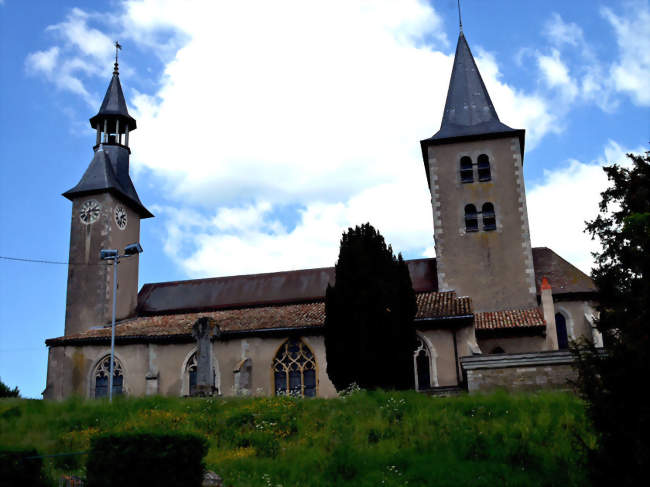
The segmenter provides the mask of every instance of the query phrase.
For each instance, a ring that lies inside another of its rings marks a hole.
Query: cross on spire
[[[114,70],[113,74],[119,74],[118,67],[118,50],[120,50],[123,48],[122,47],[117,40],[114,44],[115,48],[115,59]]]
[[[462,22],[461,11],[460,0],[457,0],[458,9],[459,23],[460,32],[462,33],[463,31]]]

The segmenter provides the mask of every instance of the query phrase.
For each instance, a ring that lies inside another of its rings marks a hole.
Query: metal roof
[[[114,71],[113,75],[101,106],[98,113],[90,119],[90,126],[96,129],[97,123],[105,119],[114,119],[118,118],[128,124],[129,131],[136,130],[136,120],[129,115],[127,106],[117,71]]]
[[[525,130],[511,128],[500,121],[489,95],[462,30],[459,35],[442,121],[439,131],[430,138],[422,140],[421,144],[427,180],[429,179],[428,159],[426,149],[429,145],[437,145],[463,141],[514,136],[519,137],[521,153],[523,157],[525,138]]]
[[[227,308],[304,302],[324,299],[327,284],[334,284],[334,267],[329,267],[270,273],[222,277],[203,279],[145,284],[141,289],[138,298],[138,314],[144,315],[179,312],[186,312]],[[437,276],[435,259],[416,259],[407,262],[414,290],[418,292],[437,291]]]
[[[129,175],[128,162],[129,153],[126,147],[106,145],[98,147],[90,164],[78,184],[62,195],[71,200],[80,196],[106,191],[110,192],[123,199],[134,208],[142,219],[154,216],[144,206],[141,202]]]
[[[324,300],[327,284],[334,284],[334,267],[328,267],[281,272],[155,283],[146,284],[141,288],[138,298],[138,315],[149,315],[215,310],[229,308],[263,306]],[[533,257],[536,281],[541,282],[542,277],[546,276],[553,287],[553,294],[595,293],[596,289],[591,278],[567,262],[549,248],[533,248]],[[436,258],[406,260],[415,293],[438,291]]]

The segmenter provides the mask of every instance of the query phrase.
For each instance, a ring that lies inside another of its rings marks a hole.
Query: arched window
[[[316,397],[316,363],[312,351],[301,340],[292,338],[282,344],[275,357],[273,363],[274,385],[276,395],[284,395],[288,394],[293,396],[310,397]]]
[[[487,231],[496,230],[496,221],[494,207],[492,203],[488,202],[483,204],[482,209],[483,229]]]
[[[416,390],[424,390],[432,387],[431,380],[431,372],[430,365],[431,363],[429,351],[422,339],[417,335],[417,344],[413,355],[415,372]]]
[[[196,353],[194,353],[187,362],[186,368],[186,372],[188,375],[189,393],[190,397],[194,395],[196,391],[197,379],[197,360]]]
[[[108,397],[110,370],[110,356],[106,356],[100,360],[95,370],[94,377],[95,383],[94,398]],[[121,364],[117,359],[114,359],[114,364],[112,392],[113,396],[122,394],[124,382],[123,372]]]
[[[476,208],[473,204],[466,205],[464,210],[465,214],[465,224],[467,232],[473,232],[478,231],[478,218]]]
[[[558,342],[558,347],[560,350],[568,348],[568,337],[566,323],[566,319],[562,313],[556,313],[555,317],[556,325],[557,338]]]
[[[491,180],[491,174],[489,157],[485,154],[481,154],[478,158],[478,178],[480,182],[487,181]]]
[[[467,156],[463,156],[460,160],[460,173],[461,183],[472,183],[474,179],[473,172],[473,167],[471,158]]]
[[[500,354],[505,353],[504,349],[502,347],[498,346],[497,346],[489,353],[494,354]]]

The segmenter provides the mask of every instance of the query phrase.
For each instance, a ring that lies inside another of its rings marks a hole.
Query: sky
[[[156,217],[141,223],[140,283],[329,266],[335,263],[342,231],[369,220],[406,259],[434,255],[432,213],[419,142],[439,130],[459,28],[456,0],[298,0],[218,2],[206,0],[0,1],[0,256],[67,262],[72,204],[60,195],[78,182],[92,157],[95,135],[87,120],[97,112],[111,77],[115,39],[120,41],[120,76],[131,115],[137,119],[138,129],[131,134],[131,174],[141,200]],[[584,222],[596,216],[599,194],[608,185],[601,166],[610,163],[626,164],[625,152],[646,152],[650,138],[650,8],[648,0],[544,1],[464,0],[461,7],[464,32],[501,121],[512,127],[526,129],[525,177],[532,246],[547,246],[588,273],[598,244],[583,232]],[[0,260],[0,379],[29,397],[40,398],[48,369],[45,339],[63,335],[67,265]]]

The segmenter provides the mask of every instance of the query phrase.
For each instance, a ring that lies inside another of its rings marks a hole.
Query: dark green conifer
[[[364,388],[405,389],[414,387],[412,352],[415,346],[416,338],[413,322],[417,308],[416,300],[407,266],[401,256],[395,257],[390,245],[386,245],[383,236],[367,223],[344,232],[341,241],[339,257],[335,267],[335,286],[328,286],[326,294],[325,340],[327,357],[327,372],[338,391],[354,383]]]

